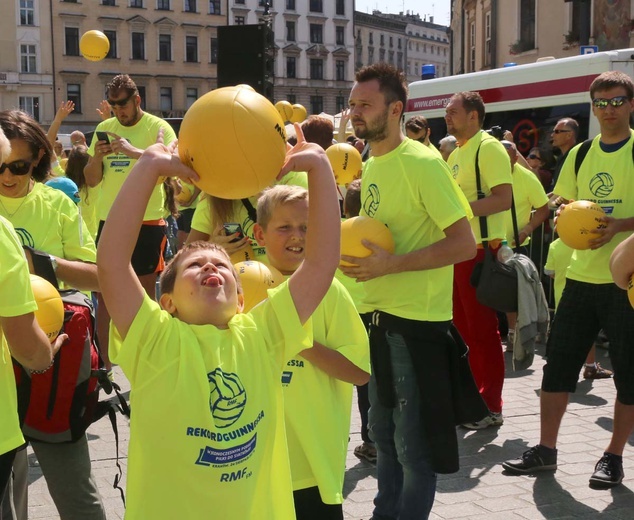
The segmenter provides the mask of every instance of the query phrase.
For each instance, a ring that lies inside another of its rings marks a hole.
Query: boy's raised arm
[[[340,234],[340,212],[333,173],[328,159],[323,149],[314,143],[307,143],[299,125],[295,124],[298,144],[290,150],[279,177],[291,171],[306,171],[308,175],[309,199],[309,212],[304,261],[291,277],[289,281],[289,287],[300,321],[305,323],[319,304],[330,287],[339,262]]]
[[[178,176],[188,179],[198,179],[194,171],[183,165],[172,150],[157,142],[146,150],[135,165],[123,185],[110,211],[101,234],[97,251],[98,273],[102,295],[110,312],[111,318],[121,337],[125,337],[143,301],[144,290],[131,266],[131,258],[142,223],[146,207],[153,190],[161,176]]]

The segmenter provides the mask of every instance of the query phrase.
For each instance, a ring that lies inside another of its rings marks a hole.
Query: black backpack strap
[[[57,278],[48,253],[40,251],[28,246],[23,246],[24,249],[29,251],[34,270],[34,274],[43,278],[53,285],[57,289],[59,290],[59,286]]]
[[[477,198],[479,200],[485,198],[485,194],[482,190],[480,169],[479,164],[479,155],[480,149],[482,142],[480,142],[477,149],[475,157],[475,170],[476,176]],[[479,216],[481,238],[486,236],[488,239],[488,233],[487,220],[485,216]],[[488,245],[488,241],[482,240],[482,246],[486,249]]]
[[[575,176],[577,178],[580,167],[588,153],[593,141],[592,138],[583,142],[580,146],[577,152],[575,159]],[[634,147],[633,149],[633,161],[634,159]]]
[[[257,214],[256,210],[248,198],[244,198],[240,200],[246,209],[249,217],[255,224],[257,221]]]

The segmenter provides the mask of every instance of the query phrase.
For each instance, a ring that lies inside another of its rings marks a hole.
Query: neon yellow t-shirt
[[[632,135],[628,142],[617,151],[610,153],[603,152],[599,146],[600,135],[593,139],[592,145],[579,170],[578,177],[575,177],[574,166],[579,146],[570,150],[553,192],[567,200],[588,200],[599,204],[608,216],[619,219],[634,217],[634,167],[632,159]],[[595,284],[614,283],[609,268],[609,259],[616,246],[630,235],[631,231],[617,233],[609,243],[596,250],[574,250],[567,277],[574,280]]]
[[[94,156],[94,148],[98,140],[97,131],[110,132],[126,139],[136,148],[144,150],[156,142],[159,129],[164,128],[164,142],[166,146],[174,140],[176,136],[171,126],[166,121],[148,113],[144,112],[140,120],[132,127],[122,126],[115,117],[102,121],[96,128],[88,151],[89,155]],[[115,199],[136,161],[125,154],[113,154],[103,157],[103,171],[102,190],[98,205],[98,216],[99,220],[105,221]],[[163,186],[159,185],[154,188],[144,216],[145,221],[162,219],[165,213],[164,202],[165,196]]]
[[[25,198],[11,198],[0,196],[0,215],[6,217],[11,222],[22,244],[61,258],[69,260],[78,260],[94,263],[96,259],[95,243],[85,223],[80,217],[77,207],[69,197],[62,192],[40,183],[36,182]],[[13,215],[10,219],[6,211]]]
[[[351,297],[353,301],[358,313],[362,314],[363,313],[372,311],[372,309],[365,307],[363,303],[365,297],[364,282],[358,282],[353,278],[347,276],[338,268],[335,273],[335,279],[339,281],[345,288]]]
[[[17,237],[10,223],[0,216],[0,295],[0,317],[14,317],[34,312],[37,308],[31,288],[27,263],[24,253]],[[8,346],[0,328],[0,455],[16,448],[24,443],[17,411],[17,394],[12,361]]]
[[[80,202],[77,204],[81,211],[81,216],[94,240],[97,236],[99,221],[97,214],[98,201],[101,191],[101,183],[94,187],[86,187],[80,191]]]
[[[558,238],[550,244],[546,263],[543,269],[554,272],[554,287],[555,309],[557,308],[565,287],[566,278],[572,255],[574,250],[565,244]]]
[[[240,224],[245,235],[249,237],[256,261],[267,263],[265,247],[258,245],[254,235],[254,226],[255,222],[250,218],[247,210],[241,200],[235,200],[233,204],[233,220],[230,222],[235,222]],[[207,196],[200,199],[193,216],[191,226],[192,229],[211,236],[216,227],[212,221],[212,213],[211,209],[212,201],[210,197]],[[290,172],[275,184],[290,185],[296,185],[307,189],[307,176],[306,172]],[[257,196],[249,197],[249,200],[255,209],[257,206]]]
[[[295,518],[284,423],[283,400],[280,376],[285,362],[302,350],[313,346],[310,321],[302,328],[287,283],[279,287],[269,292],[269,299],[247,313],[236,315],[224,331],[211,325],[201,326],[189,325],[161,310],[147,295],[122,345],[118,341],[110,357],[123,368],[131,384],[131,406],[134,410],[131,421],[127,483],[127,520],[166,519],[206,520],[211,517],[229,520],[290,520]]]
[[[291,472],[294,490],[318,486],[323,503],[340,505],[343,501],[343,487],[350,423],[353,385],[332,377],[299,355],[289,361],[281,377],[284,391],[285,414]],[[338,352],[354,364],[366,372],[370,371],[368,336],[364,326],[347,291],[337,280],[333,280],[332,286],[311,317],[315,341]]]
[[[468,201],[472,202],[477,200],[477,189],[475,163],[476,153],[480,145],[479,158],[480,172],[482,189],[486,197],[491,194],[491,188],[504,184],[512,184],[510,160],[506,151],[501,143],[481,130],[463,145],[455,149],[448,159],[448,164],[454,178],[464,193]],[[487,216],[488,237],[481,237],[479,218],[473,218],[470,223],[478,244],[484,239],[492,240],[505,238],[506,232],[504,212]]]
[[[437,157],[427,148],[406,138],[397,148],[382,156],[372,157],[364,164],[361,194],[361,215],[367,215],[387,225],[395,240],[395,253],[399,255],[424,248],[444,238],[443,230],[465,217],[470,218],[472,214],[469,205],[460,189],[452,179],[446,163]],[[452,300],[453,266],[449,265],[441,268],[390,274],[364,282],[365,293],[364,308],[377,309],[405,318],[424,321],[446,321],[452,318]]]
[[[527,225],[531,217],[531,212],[534,207],[536,209],[548,204],[548,198],[542,185],[539,179],[535,174],[519,164],[515,164],[512,172],[513,182],[513,191],[517,222],[518,229],[518,233]],[[504,212],[506,225],[506,238],[509,244],[514,244],[514,234],[511,210]],[[529,235],[521,245],[527,245],[530,241]]]

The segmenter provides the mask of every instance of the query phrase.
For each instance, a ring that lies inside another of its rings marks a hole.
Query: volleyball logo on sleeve
[[[235,423],[240,417],[243,412],[246,405],[247,399],[245,388],[237,375],[233,373],[225,373],[219,367],[213,371],[207,374],[210,387],[210,394],[209,403],[211,412],[217,427],[222,428],[228,427]]]
[[[590,191],[598,198],[604,198],[610,195],[613,190],[614,186],[614,181],[611,175],[605,172],[601,172],[592,177],[589,184]]]

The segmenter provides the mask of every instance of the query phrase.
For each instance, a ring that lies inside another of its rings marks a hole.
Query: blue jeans
[[[434,501],[436,486],[436,475],[431,468],[428,443],[424,439],[420,409],[419,389],[410,356],[403,337],[398,334],[388,332],[386,336],[389,343],[393,375],[393,380],[397,401],[396,408],[386,408],[378,402],[376,379],[372,376],[369,383],[369,394],[371,406],[369,413],[369,432],[376,445],[378,457],[377,461],[378,493],[374,500],[375,507],[372,520],[423,520],[428,518]]]

